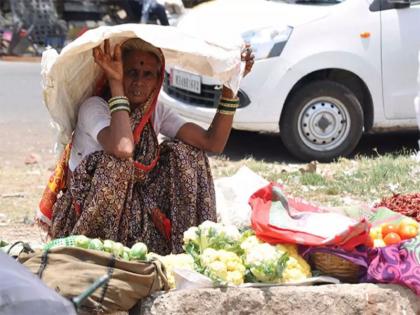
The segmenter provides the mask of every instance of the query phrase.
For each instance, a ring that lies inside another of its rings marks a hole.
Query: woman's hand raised
[[[246,44],[242,51],[241,52],[241,61],[245,61],[245,68],[243,76],[245,77],[251,71],[255,61],[255,57],[254,55],[251,47],[250,44]]]
[[[93,49],[93,55],[95,62],[101,67],[105,74],[109,82],[116,81],[122,82],[123,78],[123,65],[121,55],[121,45],[117,44],[114,48],[114,52],[115,53],[111,54],[110,44],[108,38],[104,43],[104,48],[102,51],[101,45]]]

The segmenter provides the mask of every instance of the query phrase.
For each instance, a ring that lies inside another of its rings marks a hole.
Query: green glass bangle
[[[113,104],[109,106],[110,110],[111,110],[116,107],[124,106],[128,108],[130,108],[129,103],[120,102],[117,102],[113,103]]]
[[[232,112],[236,111],[236,107],[227,107],[223,105],[220,105],[216,108],[218,109],[228,111],[234,111]]]

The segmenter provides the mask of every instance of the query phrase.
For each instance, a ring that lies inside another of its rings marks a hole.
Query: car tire
[[[363,131],[363,111],[359,101],[352,91],[343,85],[332,81],[323,80],[310,83],[295,91],[285,106],[280,123],[280,134],[283,142],[287,149],[297,158],[304,161],[318,160],[324,162],[328,162],[338,157],[350,154],[359,142]]]

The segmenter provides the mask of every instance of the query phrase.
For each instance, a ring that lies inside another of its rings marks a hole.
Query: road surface
[[[0,135],[2,140],[0,147],[0,162],[7,160],[9,164],[22,163],[23,157],[33,152],[40,154],[46,158],[50,158],[54,140],[54,132],[49,126],[49,115],[42,101],[42,91],[40,77],[40,62],[22,62],[0,61],[0,98],[1,102],[0,113]],[[237,160],[251,156],[259,160],[285,162],[298,162],[287,152],[278,135],[267,135],[249,132],[233,131],[224,154],[232,160]],[[376,155],[376,152],[383,153],[397,152],[403,148],[411,150],[417,149],[418,133],[392,133],[394,134],[371,135],[365,135],[356,149],[354,155],[359,154]]]

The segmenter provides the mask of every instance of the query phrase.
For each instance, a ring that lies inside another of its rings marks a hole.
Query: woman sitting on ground
[[[164,77],[164,58],[161,50],[140,39],[126,40],[122,45],[116,45],[112,55],[109,42],[105,40],[104,49],[97,47],[92,50],[95,61],[102,69],[106,77],[111,95],[108,101],[101,97],[89,97],[80,107],[68,163],[69,169],[67,185],[53,206],[49,232],[52,239],[70,235],[81,234],[94,238],[111,239],[129,246],[138,241],[144,242],[150,250],[160,254],[165,254],[182,252],[183,232],[192,226],[196,226],[206,220],[216,221],[215,194],[211,172],[205,151],[219,153],[223,151],[231,130],[233,115],[239,103],[238,99],[230,89],[224,86],[219,107],[210,127],[207,131],[193,123],[186,122],[174,112],[156,102]],[[248,46],[240,56],[246,61],[245,76],[251,69],[255,60]],[[159,132],[172,139],[159,145],[157,137]]]

